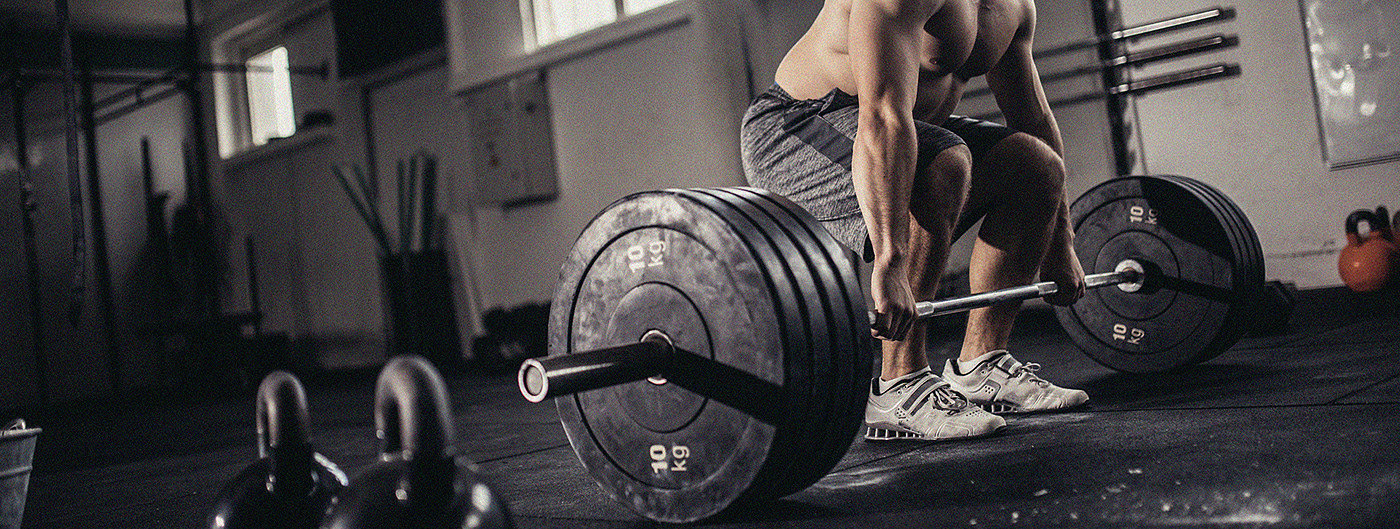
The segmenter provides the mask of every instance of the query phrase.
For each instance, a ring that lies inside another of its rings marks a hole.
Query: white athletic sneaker
[[[874,378],[865,413],[866,440],[896,440],[900,439],[943,440],[978,437],[992,434],[1006,426],[1005,420],[969,403],[965,397],[950,388],[949,384],[926,368],[903,378],[883,393],[879,393],[879,380]]]
[[[1081,405],[1089,401],[1087,393],[1081,390],[1060,388],[1034,374],[1041,366],[1035,363],[1021,363],[1004,350],[992,352],[967,374],[960,373],[952,360],[946,361],[942,376],[954,389],[960,392],[973,402],[993,413],[1004,414],[1029,413],[1063,409]]]

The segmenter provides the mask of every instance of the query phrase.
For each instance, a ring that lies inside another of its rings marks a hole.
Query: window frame
[[[687,3],[692,0],[666,0],[634,13],[626,10],[628,0],[612,0],[613,14],[611,21],[562,36],[551,30],[552,38],[547,42],[541,42],[541,29],[539,25],[539,15],[535,10],[541,0],[517,0],[521,15],[523,43],[526,53],[534,53],[576,40],[588,39],[591,35],[601,32],[606,32],[613,28],[632,20],[661,9]],[[575,0],[543,0],[552,7],[556,2],[571,1]]]
[[[209,41],[209,56],[212,63],[244,65],[250,57],[278,46],[287,46],[289,65],[297,65],[295,49],[288,41],[295,35],[290,30],[301,22],[330,10],[330,0],[293,0],[284,6],[270,10],[258,10],[251,8],[227,14],[214,23],[213,35]],[[252,139],[245,73],[236,71],[215,71],[210,74],[214,101],[213,114],[219,159],[232,160],[269,144],[254,144]],[[299,118],[295,115],[298,95],[297,81],[293,75],[292,84],[292,100],[295,125]],[[336,82],[333,69],[327,82]],[[298,125],[292,136],[298,136],[302,131]]]

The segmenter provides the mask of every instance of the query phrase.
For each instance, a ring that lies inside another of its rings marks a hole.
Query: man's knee
[[[1026,133],[1016,133],[1006,138],[996,146],[996,156],[1004,157],[1015,172],[1009,180],[1014,184],[1019,183],[1019,192],[1025,197],[1040,197],[1057,204],[1064,190],[1066,172],[1062,157],[1043,141]]]
[[[950,229],[956,222],[967,196],[971,179],[972,163],[972,154],[966,145],[958,144],[939,152],[930,163],[919,172],[912,190],[910,208],[917,221],[927,229]]]
[[[972,173],[972,151],[968,150],[966,144],[956,144],[956,146],[949,147],[934,156],[934,160],[922,171],[931,179],[934,186],[961,183],[966,183]]]
[[[935,193],[959,190],[964,194],[970,181],[973,161],[969,148],[963,144],[958,144],[945,149],[937,154],[927,168],[922,171],[922,182],[916,182],[916,187],[921,184],[928,187],[931,192]]]

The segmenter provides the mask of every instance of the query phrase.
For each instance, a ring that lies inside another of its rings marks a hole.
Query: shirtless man
[[[774,86],[756,99],[744,117],[741,137],[744,167],[750,183],[787,196],[813,213],[837,238],[873,264],[870,291],[877,317],[871,333],[882,340],[882,374],[873,382],[866,412],[866,439],[949,439],[987,435],[1004,428],[1005,420],[991,413],[1033,412],[1078,406],[1089,399],[1083,391],[1060,388],[1034,375],[1038,365],[1020,363],[1005,349],[1020,303],[1008,303],[971,311],[959,359],[946,361],[941,378],[932,372],[925,350],[926,332],[914,313],[915,299],[932,299],[952,241],[983,219],[969,264],[972,292],[1029,284],[1039,275],[1058,284],[1060,293],[1045,299],[1054,304],[1068,304],[1083,295],[1083,272],[1074,253],[1065,197],[1061,137],[1031,58],[1036,8],[1031,0],[827,0],[813,24],[779,64]],[[951,115],[969,78],[985,76],[1008,126]]]

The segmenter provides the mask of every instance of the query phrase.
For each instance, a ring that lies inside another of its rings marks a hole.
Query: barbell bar
[[[963,312],[1007,302],[1020,301],[1045,297],[1059,292],[1055,282],[1040,282],[1034,284],[1000,289],[969,295],[938,300],[917,302],[915,306],[916,316],[921,319]],[[1135,261],[1125,260],[1123,269],[1112,272],[1084,275],[1084,286],[1086,290],[1100,287],[1120,285],[1140,285],[1144,280],[1143,266]],[[870,322],[874,323],[875,313],[869,312]]]

